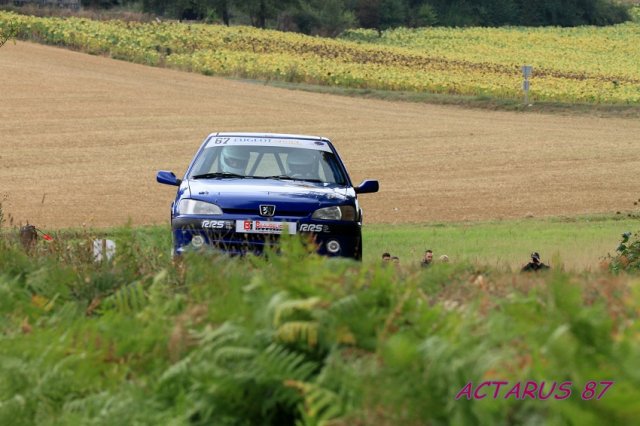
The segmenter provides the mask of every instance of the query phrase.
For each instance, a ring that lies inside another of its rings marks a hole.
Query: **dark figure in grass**
[[[524,266],[521,271],[524,272],[530,272],[532,271],[547,270],[551,268],[549,266],[541,262],[539,253],[534,251],[531,255],[531,261]]]
[[[426,250],[423,258],[421,262],[421,266],[424,267],[428,267],[432,264],[433,258],[433,254],[432,250],[428,249],[429,250]]]

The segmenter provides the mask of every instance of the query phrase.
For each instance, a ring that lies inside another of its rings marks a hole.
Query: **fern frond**
[[[214,350],[218,347],[220,347],[226,343],[239,340],[242,335],[244,330],[240,327],[230,322],[226,322],[216,328],[209,326],[205,327],[202,331],[192,334],[199,341],[201,346],[205,347],[210,350]]]
[[[135,282],[122,287],[113,294],[105,299],[104,305],[107,306],[112,307],[117,311],[121,313],[130,313],[139,311],[147,305],[147,299],[143,287],[139,282]]]
[[[280,305],[288,300],[288,293],[285,291],[282,291],[275,293],[270,299],[267,305],[267,311],[270,313],[274,313],[277,308]]]
[[[341,344],[350,345],[356,345],[357,341],[355,335],[350,331],[348,327],[344,326],[340,326],[336,331],[336,341]]]
[[[329,421],[334,420],[343,415],[344,411],[340,397],[334,392],[316,384],[298,381],[287,381],[285,385],[299,390],[303,395],[304,399],[304,403],[299,406],[302,418],[298,425],[303,426],[319,426],[326,425]]]
[[[0,355],[0,377],[3,377],[0,381],[0,401],[8,399],[15,395],[26,393],[35,385],[35,379],[32,373],[33,368],[28,362],[13,356],[8,356]]]
[[[321,301],[320,297],[310,297],[312,298],[293,300],[287,300],[282,302],[275,306],[273,323],[276,327],[280,325],[282,321],[296,312],[311,312],[314,308],[318,306]]]
[[[68,412],[85,413],[91,415],[97,412],[109,395],[108,391],[103,391],[98,393],[88,395],[84,397],[74,399],[68,402],[63,405],[63,411]]]
[[[160,377],[158,381],[159,385],[170,382],[174,381],[178,377],[183,377],[188,374],[193,360],[191,356],[189,355],[169,367]]]
[[[318,342],[318,330],[319,326],[317,322],[305,321],[290,321],[292,322],[287,322],[279,326],[276,332],[276,338],[281,341],[287,343],[294,343],[302,341],[305,341],[309,347],[315,347]]]
[[[291,351],[284,347],[276,344],[272,344],[263,351],[256,359],[256,365],[260,378],[264,380],[272,379],[281,380],[289,379],[294,380],[305,380],[309,378],[316,369],[316,363],[307,361],[303,354]]]
[[[216,350],[213,356],[212,361],[217,364],[222,364],[226,363],[249,359],[256,356],[257,352],[255,349],[246,347],[236,346],[226,346],[220,348]]]
[[[357,294],[352,294],[344,297],[332,303],[329,309],[329,311],[336,314],[349,313],[353,312],[361,306],[360,300]]]

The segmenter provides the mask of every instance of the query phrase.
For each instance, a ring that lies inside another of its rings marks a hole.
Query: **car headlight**
[[[354,207],[348,205],[346,206],[335,206],[322,208],[315,211],[312,216],[312,219],[330,220],[356,221],[356,211]]]
[[[223,213],[220,207],[214,204],[196,200],[190,199],[184,199],[180,201],[178,208],[178,214],[183,215],[219,215],[223,214]]]

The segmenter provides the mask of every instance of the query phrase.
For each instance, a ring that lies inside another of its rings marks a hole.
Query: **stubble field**
[[[166,223],[173,189],[154,183],[157,169],[170,169],[180,176],[206,134],[215,131],[257,131],[324,135],[333,140],[356,183],[366,178],[380,179],[380,193],[361,197],[367,223],[450,222],[603,213],[625,210],[638,195],[637,172],[640,168],[640,151],[637,147],[640,124],[638,120],[500,112],[354,98],[286,90],[165,69],[153,68],[26,42],[5,44],[0,55],[0,123],[0,196],[5,197],[4,207],[17,223],[31,222],[49,228],[122,225],[129,219],[135,224]]]

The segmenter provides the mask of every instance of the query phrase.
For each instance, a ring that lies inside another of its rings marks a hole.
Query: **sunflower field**
[[[162,66],[212,75],[352,88],[476,96],[498,99],[522,99],[522,65],[533,65],[530,97],[536,101],[609,104],[638,104],[640,100],[640,45],[632,41],[640,39],[640,23],[633,22],[607,27],[545,28],[510,27],[506,28],[450,28],[396,29],[379,34],[370,30],[349,30],[336,40],[241,26],[229,27],[215,25],[162,22],[143,23],[115,21],[97,21],[75,18],[41,18],[0,11],[0,30],[11,27],[17,38],[66,47],[89,53],[155,66]]]

